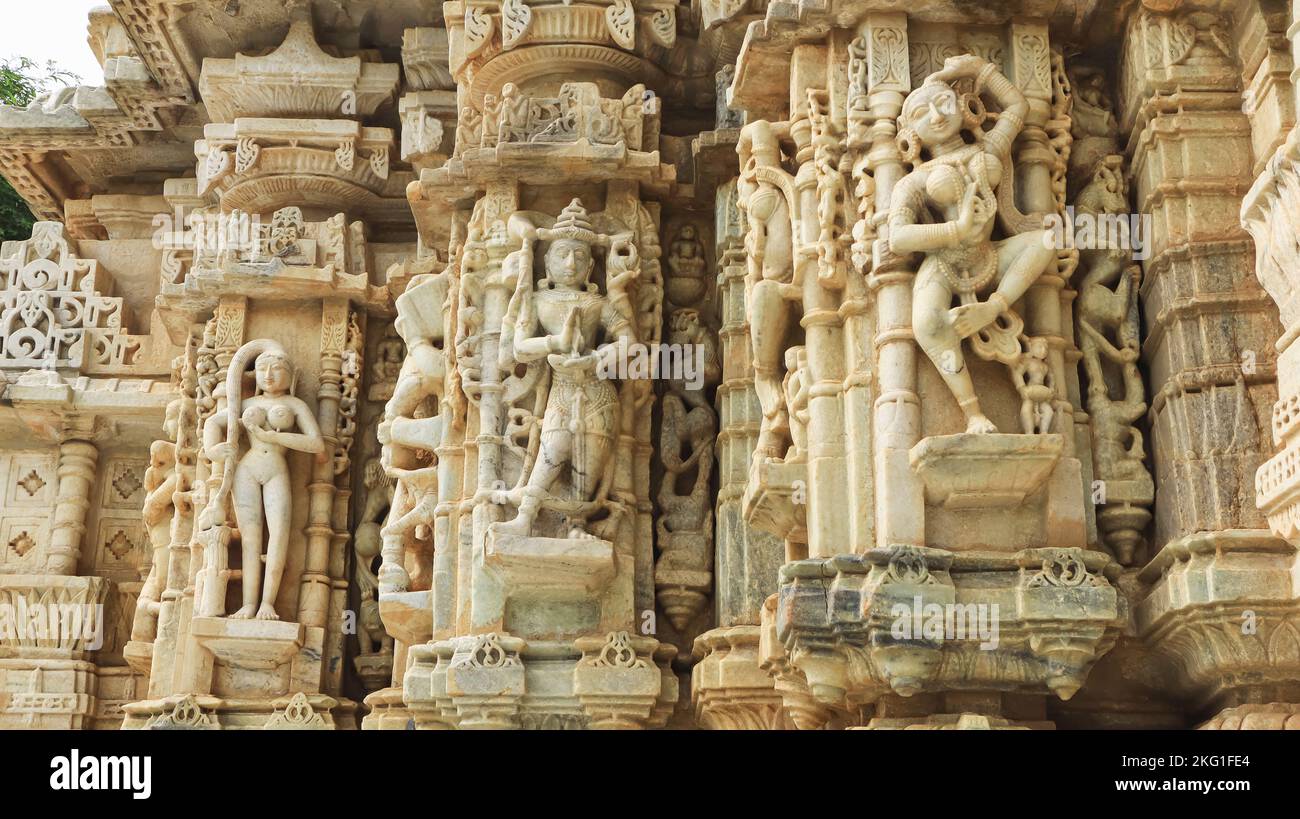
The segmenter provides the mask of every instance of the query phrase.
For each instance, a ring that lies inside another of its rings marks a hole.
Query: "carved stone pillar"
[[[85,528],[86,512],[90,505],[90,490],[94,479],[99,452],[95,444],[84,440],[65,440],[59,444],[57,469],[58,483],[55,511],[52,521],[47,569],[51,574],[76,575]]]
[[[756,626],[762,602],[775,587],[775,577],[783,556],[781,540],[777,535],[752,526],[744,520],[743,498],[760,426],[761,411],[751,375],[751,340],[745,300],[745,258],[743,246],[744,227],[736,201],[736,186],[734,180],[718,190],[718,235],[720,242],[718,285],[721,325],[719,332],[723,370],[718,392],[720,430],[718,438],[719,486],[716,509],[716,600],[719,625],[741,624]]]
[[[1075,364],[1065,274],[1045,232],[1048,217],[1064,211],[1069,98],[1060,64],[1054,65],[1045,22],[1015,22],[970,32],[949,26],[916,26],[925,39],[910,43],[913,23],[900,15],[869,15],[854,40],[831,35],[825,47],[799,46],[790,61],[790,122],[751,121],[741,138],[743,205],[750,218],[751,293],[761,302],[789,257],[794,281],[774,290],[800,307],[804,344],[785,336],[784,410],[765,407],[764,431],[789,429],[786,457],[756,459],[746,496],[749,518],[790,544],[777,595],[764,610],[759,649],[792,722],[800,727],[945,725],[969,711],[1019,725],[1047,725],[1044,694],[1002,695],[1008,685],[1069,699],[1117,637],[1123,611],[1116,564],[1089,544],[1083,478],[1067,365]],[[923,629],[921,611],[980,610],[1008,630],[1005,643]],[[853,442],[848,458],[827,458],[814,478],[818,441]],[[777,356],[755,343],[755,379],[762,383]],[[865,484],[875,508],[860,513],[861,492],[841,488],[850,474]],[[977,651],[1021,658],[1014,663],[981,663]],[[807,512],[790,489],[803,479],[806,470]],[[856,460],[865,445],[875,450],[873,469]],[[868,424],[865,400],[874,385],[879,392]],[[840,512],[834,526],[821,515],[829,507]],[[752,60],[763,54],[751,29]]]
[[[907,260],[889,253],[886,219],[894,186],[907,173],[897,143],[897,118],[910,87],[906,15],[870,15],[862,28],[856,66],[850,61],[850,91],[849,108],[850,140],[865,127],[867,132],[862,138],[871,185],[858,194],[867,204],[870,217],[860,230],[865,236],[878,235],[873,244],[867,287],[873,292],[875,308],[874,356],[879,394],[875,397],[873,411],[876,537],[873,543],[860,545],[864,548],[898,543],[925,544],[923,487],[910,467],[908,452],[921,436],[920,408],[916,377],[917,349],[910,330],[912,271],[907,269]],[[853,81],[866,72],[866,83]]]
[[[678,695],[672,644],[655,639],[655,511],[651,493],[653,386],[632,362],[656,351],[665,323],[661,206],[648,192],[672,193],[672,168],[660,160],[659,97],[634,76],[658,77],[652,60],[677,37],[674,8],[617,4],[594,16],[587,6],[492,5],[473,2],[447,4],[449,66],[460,109],[454,155],[445,164],[424,168],[409,195],[424,246],[447,247],[448,267],[413,278],[398,302],[398,328],[423,324],[427,345],[412,345],[381,430],[387,468],[397,483],[380,578],[380,608],[391,633],[410,645],[402,695],[417,727],[649,727],[666,723]],[[665,585],[700,585],[697,578],[665,571]]]
[[[1191,679],[1181,681],[1209,719],[1200,727],[1214,729],[1296,729],[1300,689],[1294,683],[1300,663],[1293,624],[1300,601],[1300,589],[1291,570],[1300,538],[1296,512],[1300,495],[1295,466],[1300,455],[1300,426],[1296,410],[1300,403],[1300,346],[1295,342],[1300,335],[1300,248],[1294,228],[1296,212],[1300,205],[1300,128],[1291,126],[1242,201],[1241,222],[1255,240],[1255,275],[1278,308],[1283,329],[1275,344],[1278,399],[1271,412],[1272,445],[1280,450],[1260,466],[1255,476],[1255,503],[1266,517],[1272,534],[1285,539],[1284,543],[1261,532],[1224,533],[1243,540],[1231,553],[1238,567],[1248,568],[1236,582],[1217,584],[1197,598],[1211,594],[1234,602],[1214,608],[1226,622],[1212,651],[1190,653],[1185,642],[1173,644]],[[1187,559],[1185,571],[1215,572],[1214,582],[1227,568],[1221,546],[1213,555]],[[1253,119],[1256,146],[1274,141],[1278,121],[1257,115]],[[1300,7],[1293,5],[1291,23],[1287,31],[1295,54],[1300,56]],[[1152,620],[1174,635],[1180,625],[1185,633],[1194,627],[1170,618]],[[1290,92],[1300,98],[1300,90],[1293,86]]]
[[[845,181],[838,162],[842,152],[843,126],[831,104],[827,87],[830,77],[823,48],[797,46],[791,76],[791,134],[795,142],[796,189],[800,198],[796,245],[800,258],[796,258],[796,285],[802,279],[800,296],[807,372],[802,375],[807,387],[807,482],[820,487],[847,486],[848,477],[843,396],[845,369],[843,317],[839,311],[848,277],[847,228],[844,216],[848,206]],[[810,492],[807,498],[808,555],[826,556],[843,551],[850,538],[850,519],[843,514],[843,506],[830,493]]]
[[[691,692],[697,720],[702,727],[723,729],[779,727],[785,723],[780,698],[771,676],[762,667],[759,649],[760,613],[764,600],[773,592],[784,551],[780,537],[745,521],[743,503],[762,413],[751,376],[751,340],[745,302],[744,226],[736,201],[736,182],[732,180],[718,188],[716,206],[716,236],[718,243],[717,293],[721,322],[719,332],[722,379],[717,391],[721,417],[718,441],[719,487],[716,504],[715,562],[714,566],[717,627],[697,637],[692,651],[697,665],[692,669]]]
[[[329,693],[337,694],[343,662],[341,633],[337,625],[342,607],[335,598],[335,581],[344,575],[340,560],[342,549],[335,528],[338,497],[337,476],[348,469],[357,402],[356,390],[361,366],[361,330],[346,300],[324,300],[321,318],[321,353],[316,402],[316,416],[325,444],[325,451],[315,456],[308,488],[309,495],[306,550],[299,592],[299,620],[308,630],[309,640],[329,649],[323,665],[325,677],[323,688]]]
[[[1249,480],[1269,452],[1267,409],[1277,398],[1277,360],[1272,343],[1281,335],[1273,306],[1249,273],[1254,264],[1261,281],[1272,279],[1258,233],[1255,251],[1235,218],[1251,175],[1251,130],[1241,106],[1241,72],[1224,16],[1177,6],[1165,14],[1142,9],[1127,20],[1122,71],[1120,121],[1128,136],[1137,206],[1152,222],[1142,293],[1149,329],[1142,353],[1150,374],[1156,479],[1155,557],[1140,574],[1151,590],[1134,608],[1141,639],[1169,664],[1162,677],[1198,720],[1237,703],[1295,696],[1272,686],[1280,656],[1252,650],[1278,635],[1280,609],[1295,593],[1266,581],[1290,547],[1266,529]],[[1230,656],[1262,657],[1247,670]]]
[[[167,333],[180,342],[204,328],[194,356],[193,414],[185,431],[199,451],[189,498],[194,522],[176,519],[150,664],[150,697],[126,706],[128,727],[156,728],[198,709],[202,722],[217,727],[351,727],[356,706],[344,697],[345,635],[354,632],[356,614],[347,612],[352,446],[360,435],[358,411],[365,375],[365,315],[391,312],[391,296],[371,271],[376,259],[369,233],[406,220],[403,192],[412,172],[390,167],[394,131],[365,124],[381,108],[391,109],[400,83],[400,66],[369,58],[339,59],[318,42],[308,5],[294,2],[286,10],[288,32],[279,47],[255,56],[204,59],[199,83],[211,121],[195,146],[197,182],[170,185],[178,203],[199,207],[199,213],[159,238],[164,245],[157,309]],[[304,93],[303,74],[316,75],[320,82]],[[150,650],[136,645],[135,659],[142,665]],[[334,209],[345,199],[355,221]]]

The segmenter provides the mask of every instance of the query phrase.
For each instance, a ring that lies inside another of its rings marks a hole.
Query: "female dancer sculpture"
[[[961,348],[961,340],[974,336],[972,346],[979,355],[1015,367],[1024,354],[1020,340],[1023,321],[1011,309],[1055,257],[1055,250],[1045,241],[1046,229],[1033,229],[1034,217],[1019,213],[1014,202],[1014,181],[1009,149],[1022,126],[1028,105],[1023,95],[992,63],[971,54],[952,57],[905,100],[899,120],[899,142],[906,158],[917,164],[893,189],[889,219],[889,244],[895,254],[925,253],[913,289],[912,322],[917,342],[932,360],[964,413],[967,433],[993,433],[997,427],[982,413]],[[1001,107],[994,126],[986,132],[980,125],[984,115],[980,94],[987,92]],[[991,241],[995,215],[999,217],[1009,238]],[[974,91],[960,95],[953,85],[973,79]],[[974,135],[974,145],[961,138],[963,129]],[[977,297],[992,286],[993,291],[983,302]],[[955,295],[962,304],[951,306]]]

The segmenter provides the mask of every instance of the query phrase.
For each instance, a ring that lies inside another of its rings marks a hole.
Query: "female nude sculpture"
[[[224,520],[226,499],[232,498],[242,547],[242,606],[231,618],[279,620],[274,607],[286,561],[293,496],[286,455],[289,450],[315,454],[324,452],[325,443],[315,417],[303,401],[292,394],[296,375],[282,348],[275,342],[263,339],[245,343],[235,354],[229,366],[226,382],[227,407],[210,417],[204,427],[204,452],[223,476],[211,505],[218,524]],[[256,395],[244,401],[241,390],[245,367],[255,354]],[[239,455],[239,429],[247,431],[248,449]],[[267,542],[265,580],[261,582],[264,527]]]

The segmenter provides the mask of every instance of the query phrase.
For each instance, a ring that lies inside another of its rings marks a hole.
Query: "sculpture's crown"
[[[555,224],[547,233],[546,239],[573,239],[585,242],[589,244],[596,244],[600,237],[593,229],[587,210],[583,206],[578,198],[574,198],[562,211]]]

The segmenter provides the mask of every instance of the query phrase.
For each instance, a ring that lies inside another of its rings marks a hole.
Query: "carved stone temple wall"
[[[1277,0],[1058,0],[988,4],[854,0],[240,0],[109,0],[88,21],[106,84],[46,92],[26,108],[0,107],[0,170],[38,217],[33,230],[0,246],[0,729],[967,728],[1300,728],[1300,133],[1296,126],[1300,5]]]

